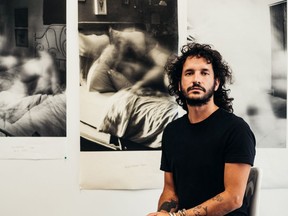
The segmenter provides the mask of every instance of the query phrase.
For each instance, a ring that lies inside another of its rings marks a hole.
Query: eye
[[[190,76],[194,74],[193,71],[188,70],[185,72],[185,76]]]
[[[189,72],[184,74],[187,76],[193,75],[191,74],[193,73]]]
[[[205,70],[203,70],[202,72],[201,70],[201,75],[205,76],[209,75],[209,72]]]

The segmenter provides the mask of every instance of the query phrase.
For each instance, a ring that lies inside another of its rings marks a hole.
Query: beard
[[[213,86],[207,90],[206,89],[202,87],[197,84],[195,84],[191,87],[188,87],[187,90],[183,95],[185,97],[187,105],[192,106],[197,106],[199,107],[204,105],[208,103],[211,99],[214,94],[214,90],[216,85],[216,82],[214,82]],[[205,94],[203,96],[195,98],[191,98],[189,97],[187,92],[192,88],[196,86],[199,87],[200,87]],[[183,93],[183,90],[182,91]]]

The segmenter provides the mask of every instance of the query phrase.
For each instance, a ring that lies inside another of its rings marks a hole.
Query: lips
[[[204,91],[204,89],[199,87],[195,87],[191,89],[194,90],[200,90]]]

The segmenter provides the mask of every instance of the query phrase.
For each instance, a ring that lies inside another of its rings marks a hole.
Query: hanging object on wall
[[[28,47],[28,8],[16,8],[14,11],[15,29],[15,42],[16,46],[21,47]]]
[[[16,46],[21,47],[28,47],[28,29],[15,29],[15,42]]]
[[[167,4],[165,0],[160,0],[159,5],[160,6],[167,6]]]
[[[83,15],[88,11],[84,9],[79,10],[79,45],[80,49],[79,64],[81,72],[80,89],[80,113],[79,117],[80,127],[80,186],[82,190],[99,189],[142,189],[161,188],[163,175],[159,169],[161,140],[163,130],[166,124],[178,117],[178,107],[173,98],[166,91],[160,65],[165,65],[167,58],[178,50],[178,1],[167,1],[168,5],[165,10],[159,6],[159,0],[153,0],[150,7],[148,0],[132,0],[110,1],[106,0],[108,12],[107,17],[98,17],[94,22],[84,23]],[[153,82],[145,81],[147,75],[154,76]],[[136,85],[145,82],[145,87]],[[179,20],[186,20],[185,15]],[[168,32],[166,26],[171,26]],[[97,64],[103,58],[103,63]],[[138,89],[134,94],[134,87]],[[95,6],[98,1],[94,0]]]
[[[107,4],[106,0],[94,0],[95,15],[107,15]]]
[[[15,20],[15,27],[28,27],[28,8],[16,8],[14,12]]]
[[[129,5],[130,4],[130,0],[122,0],[122,4],[125,5]]]
[[[66,24],[66,0],[44,0],[43,3],[43,23],[44,25],[57,24]]]

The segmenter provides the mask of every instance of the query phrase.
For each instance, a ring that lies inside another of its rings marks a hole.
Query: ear
[[[180,93],[182,90],[181,81],[179,81],[178,84],[178,89]]]
[[[220,83],[219,79],[217,77],[215,80],[215,86],[214,91],[217,91],[219,87]]]

